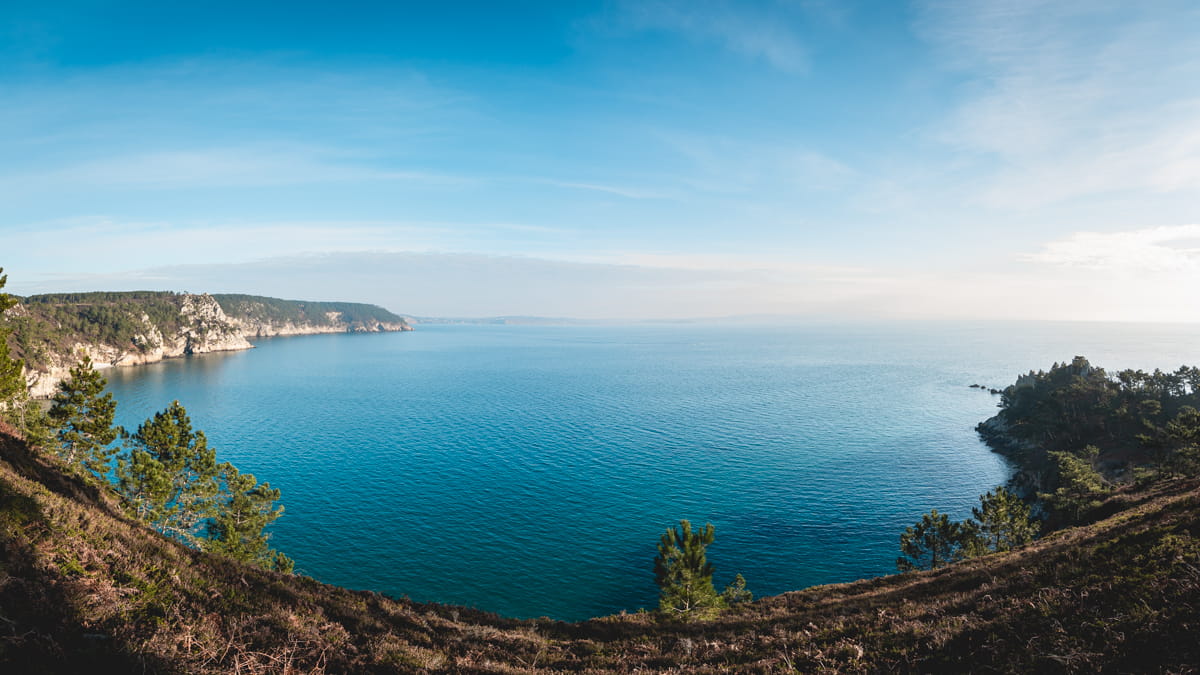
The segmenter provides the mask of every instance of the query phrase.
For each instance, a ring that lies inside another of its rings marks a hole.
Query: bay
[[[1171,368],[1199,362],[1200,328],[1195,325],[895,322],[842,324],[704,324],[549,326],[421,325],[412,333],[326,335],[260,340],[253,351],[206,355],[104,372],[118,401],[118,421],[130,429],[177,398],[224,459],[281,489],[286,513],[271,529],[273,546],[295,558],[298,572],[337,585],[483,609],[511,616],[573,620],[656,606],[652,564],[659,535],[682,518],[715,524],[716,540],[710,551],[719,589],[740,571],[758,596],[894,572],[899,533],[932,507],[965,518],[980,494],[1006,481],[1010,469],[978,440],[973,426],[995,412],[998,398],[969,384],[1003,388],[1019,374],[1082,354],[1104,368]]]

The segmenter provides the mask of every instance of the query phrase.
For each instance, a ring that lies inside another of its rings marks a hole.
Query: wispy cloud
[[[660,199],[672,196],[668,192],[642,188],[619,185],[613,185],[594,182],[554,180],[548,179],[537,179],[536,182],[564,188],[597,192],[615,195],[629,199],[641,200],[646,199]]]
[[[633,0],[620,3],[620,19],[633,30],[672,31],[698,43],[714,44],[739,55],[763,61],[779,70],[791,73],[803,73],[809,69],[809,52],[795,31],[790,29],[789,21],[797,18],[770,5],[746,4],[716,0],[684,2],[676,0]]]
[[[1027,208],[1105,193],[1135,190],[1162,192],[1200,189],[1200,46],[1200,6],[1182,0],[1143,4],[1104,0],[985,0],[974,2],[933,0],[921,3],[918,30],[936,46],[945,62],[969,75],[964,100],[938,134],[955,147],[997,160],[997,169],[978,197],[990,206]]]
[[[747,192],[765,192],[775,197],[798,191],[827,191],[845,187],[859,174],[856,169],[836,158],[792,141],[768,143],[728,137],[687,134],[672,130],[663,132],[657,137],[662,144],[689,164],[686,181],[694,188],[708,191],[734,193]]]
[[[357,158],[310,147],[292,146],[251,145],[239,147],[183,149],[129,154],[83,161],[45,172],[24,172],[0,177],[0,190],[52,189],[56,186],[114,186],[148,188],[175,188],[246,187],[353,181],[405,181],[426,184],[462,184],[472,179],[419,170],[406,171],[373,167]]]
[[[1024,256],[1025,260],[1056,265],[1074,266],[1100,270],[1159,273],[1163,272],[1200,271],[1200,224],[1174,226],[1161,226],[1121,232],[1076,232],[1065,238],[1046,243],[1040,251]]]

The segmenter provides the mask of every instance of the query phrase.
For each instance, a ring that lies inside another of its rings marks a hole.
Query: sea
[[[202,355],[104,372],[118,403],[118,421],[130,430],[178,399],[222,459],[281,490],[285,514],[270,527],[271,545],[296,560],[296,572],[330,584],[430,602],[468,606],[513,617],[546,617],[568,621],[657,607],[653,562],[661,533],[683,519],[716,527],[709,553],[718,590],[740,573],[757,596],[893,573],[901,531],[932,508],[965,519],[981,494],[1006,482],[1011,467],[981,442],[973,428],[997,411],[999,397],[973,385],[1001,389],[1022,374],[1082,355],[1105,369],[1170,369],[1200,363],[1200,325],[1026,322],[750,323],[692,322],[624,325],[418,325],[414,332],[302,336],[258,340],[253,350]]]

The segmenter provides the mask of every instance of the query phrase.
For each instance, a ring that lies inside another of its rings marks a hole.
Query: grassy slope
[[[757,601],[700,624],[661,623],[646,615],[608,617],[578,624],[510,620],[468,609],[412,603],[249,568],[166,541],[122,515],[107,493],[66,475],[19,440],[0,432],[0,672],[285,672],[289,667],[305,672],[535,672],[540,671],[827,672],[1195,672],[1200,655],[1200,482],[1176,480],[1145,493],[1117,495],[1106,507],[1107,518],[1089,526],[1061,531],[1022,551],[972,560],[932,573],[918,573],[808,589]]]

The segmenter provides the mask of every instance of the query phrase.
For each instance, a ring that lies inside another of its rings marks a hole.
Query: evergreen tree
[[[921,521],[907,528],[900,538],[900,550],[903,555],[897,559],[897,567],[901,572],[924,569],[935,569],[963,559],[965,553],[962,541],[969,536],[961,523],[950,521],[947,515],[934,509],[930,513],[924,514]]]
[[[964,537],[968,555],[979,555],[989,552],[1008,551],[1031,542],[1040,528],[1040,522],[1031,519],[1031,507],[1017,495],[1000,486],[993,491],[980,496],[980,506],[973,509],[973,521],[964,524]]]
[[[665,612],[677,614],[686,617],[701,610],[718,608],[721,603],[712,583],[713,567],[706,559],[706,547],[714,541],[714,527],[709,523],[702,529],[693,531],[689,521],[681,519],[679,528],[668,528],[661,538],[655,560],[655,577],[660,590],[660,609]]]
[[[0,292],[0,409],[7,410],[18,396],[27,391],[23,375],[23,362],[11,357],[8,339],[10,332],[3,318],[4,314],[12,307],[17,304],[17,300],[7,293]],[[0,268],[0,289],[3,289],[7,281],[7,276],[3,274],[3,268]]]
[[[1161,461],[1160,471],[1164,477],[1195,475],[1200,472],[1200,411],[1191,406],[1183,406],[1177,416],[1166,424],[1164,432],[1167,449]]]
[[[1108,482],[1092,467],[1100,451],[1095,446],[1089,446],[1084,449],[1082,457],[1066,452],[1050,452],[1049,456],[1055,462],[1058,476],[1058,486],[1053,493],[1044,493],[1039,495],[1058,518],[1068,524],[1080,521],[1087,512],[1099,506],[1102,498],[1109,490]]]
[[[56,452],[69,466],[81,466],[102,477],[109,471],[111,458],[117,449],[111,446],[120,433],[120,429],[113,426],[116,404],[111,393],[102,394],[107,382],[94,368],[89,357],[85,354],[82,360],[70,370],[68,378],[60,383],[48,415],[56,431],[57,443]]]
[[[172,487],[172,482],[163,464],[145,450],[136,447],[131,449],[128,457],[118,457],[116,471],[118,492],[125,498],[127,504],[137,518],[152,523],[160,522],[165,518]]]
[[[222,493],[223,502],[218,505],[216,514],[208,524],[209,541],[205,545],[205,549],[269,569],[290,573],[293,565],[291,559],[269,547],[267,534],[262,530],[284,512],[283,507],[273,504],[280,498],[280,490],[271,488],[268,483],[258,484],[253,474],[241,473],[231,464],[226,463],[220,466],[225,487]]]
[[[150,515],[150,521],[159,532],[196,544],[200,524],[215,514],[220,468],[217,464],[214,450],[208,447],[204,432],[193,429],[186,411],[177,400],[167,408],[142,424],[132,437],[133,447],[128,461],[120,463],[118,477],[122,492],[133,506]],[[169,485],[164,493],[160,488],[164,478]],[[140,450],[146,457],[137,455]]]
[[[753,601],[753,594],[747,589],[746,582],[742,574],[738,573],[735,578],[721,593],[721,600],[727,605],[732,605]]]

